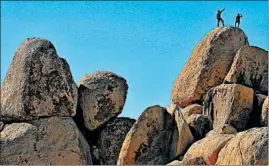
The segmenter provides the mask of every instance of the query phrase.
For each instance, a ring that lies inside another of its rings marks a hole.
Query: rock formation
[[[1,154],[0,156],[1,164],[8,165],[44,165],[48,164],[53,165],[63,165],[67,164],[76,165],[85,165],[92,164],[90,150],[89,146],[71,118],[66,118],[52,117],[50,118],[45,118],[28,123],[25,122],[8,124],[6,125],[1,133]]]
[[[201,103],[203,100],[207,91],[212,87],[219,85],[223,83],[224,79],[230,68],[233,62],[234,57],[239,49],[246,44],[246,36],[242,30],[237,28],[231,27],[220,27],[215,29],[205,36],[205,38],[195,47],[189,60],[180,74],[175,83],[173,88],[172,95],[172,99],[174,103],[182,107],[185,107],[194,103]]]
[[[268,165],[268,72],[267,68],[268,62],[267,51],[254,46],[249,46],[246,36],[241,29],[232,27],[219,27],[210,32],[195,48],[189,60],[175,82],[172,93],[172,103],[167,108],[157,105],[149,107],[141,114],[138,120],[131,119],[127,117],[118,117],[123,110],[128,91],[127,81],[122,77],[109,71],[100,71],[86,75],[82,78],[78,89],[73,79],[68,63],[57,55],[56,50],[50,41],[38,38],[28,39],[22,43],[15,55],[1,88],[0,145],[1,150],[0,164],[9,165],[93,165],[115,165],[144,164],[159,165],[163,164],[174,165]]]
[[[73,80],[69,67],[66,61],[58,56],[56,50],[50,41],[38,38],[32,38],[24,41],[16,53],[1,88],[1,121],[20,121],[37,119],[40,117],[63,116],[73,116],[75,113],[77,102],[77,87]]]
[[[97,147],[98,148],[100,152],[99,151],[100,160],[102,165],[115,165],[117,164],[117,160],[120,152],[121,147],[125,138],[125,137],[135,122],[135,120],[133,119],[120,117],[108,123],[104,129],[102,129],[99,135]]]
[[[195,163],[196,161],[203,160],[206,164],[207,165],[214,165],[216,162],[219,151],[223,148],[230,139],[233,138],[233,135],[225,134],[211,134],[205,138],[194,143],[188,150],[184,156],[183,160],[183,164],[185,165],[194,164],[198,164],[200,163]]]
[[[253,108],[253,103],[254,93],[252,89],[238,84],[223,84],[209,90],[206,97],[205,102],[204,109],[206,114],[212,118],[213,122],[213,127],[215,131],[220,131],[225,124],[228,124],[232,126],[236,129],[240,131],[246,129],[248,120],[250,119],[250,114]]]
[[[85,126],[90,130],[95,130],[103,124],[109,121],[110,119],[115,117],[120,114],[124,106],[127,94],[128,86],[125,79],[111,72],[97,72],[92,74],[84,76],[80,81],[79,92],[79,103],[83,111],[83,115]]]
[[[252,88],[259,93],[263,94],[268,95],[268,52],[260,48],[252,46],[245,46],[240,48],[235,57],[232,65],[230,70],[225,78],[225,81],[229,83],[237,84],[241,84]]]
[[[238,133],[235,137],[231,139],[219,153],[218,158],[216,164],[219,165],[268,165],[268,129],[267,127],[264,127],[260,128],[254,128]]]

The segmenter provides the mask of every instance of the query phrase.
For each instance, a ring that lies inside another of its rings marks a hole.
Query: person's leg
[[[222,25],[224,26],[224,20],[221,18]]]
[[[219,27],[219,24],[220,20],[218,19],[217,23],[217,27]]]
[[[238,23],[238,29],[240,25],[240,20]]]

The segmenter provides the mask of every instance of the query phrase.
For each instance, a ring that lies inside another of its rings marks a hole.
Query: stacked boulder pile
[[[189,60],[175,82],[172,92],[172,103],[166,107],[156,105],[146,108],[137,120],[125,117],[118,117],[123,110],[128,91],[127,81],[113,72],[101,71],[86,75],[82,78],[79,85],[75,84],[67,62],[58,56],[56,50],[50,41],[38,38],[33,38],[25,40],[16,53],[1,88],[0,143],[1,152],[0,159],[1,164],[36,164],[106,165],[165,165],[268,165],[268,52],[258,47],[250,46],[244,33],[241,29],[232,27],[221,27],[213,30],[196,46]]]

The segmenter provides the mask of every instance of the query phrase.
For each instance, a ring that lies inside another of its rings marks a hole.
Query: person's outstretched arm
[[[226,9],[225,8],[220,11],[222,12]]]

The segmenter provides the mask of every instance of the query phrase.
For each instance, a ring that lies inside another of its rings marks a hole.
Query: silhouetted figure
[[[224,21],[221,17],[221,13],[226,9],[221,9],[223,10],[218,10],[217,13],[217,22],[218,20],[217,25],[219,28],[219,24],[220,20],[221,22],[224,27]]]
[[[242,16],[243,18],[242,14],[240,14],[238,13],[236,17],[235,26],[235,28],[237,24],[239,29],[240,24],[240,20]]]

